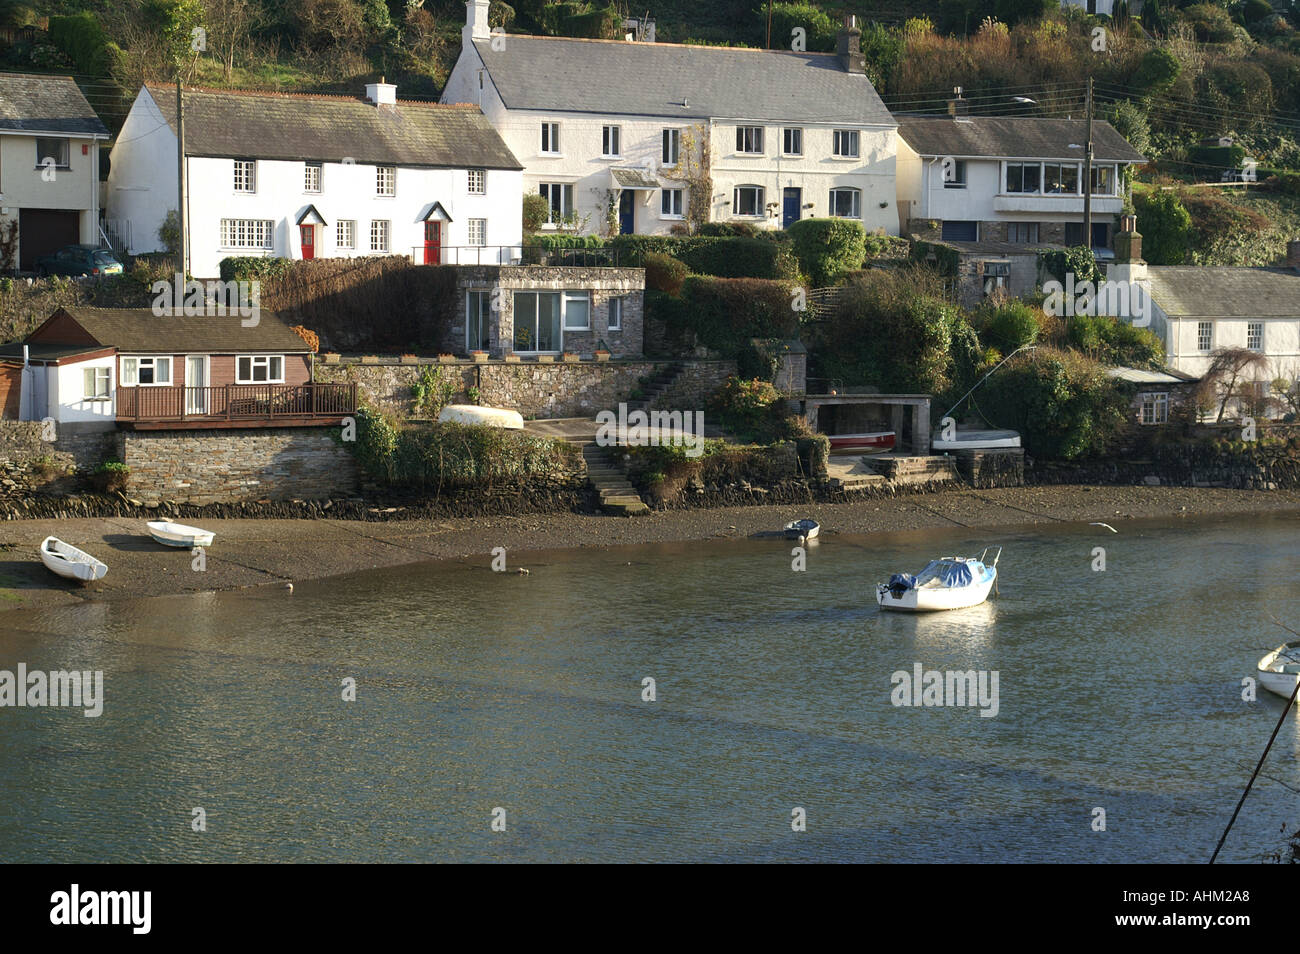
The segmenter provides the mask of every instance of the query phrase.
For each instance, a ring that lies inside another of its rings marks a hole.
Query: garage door
[[[942,224],[941,239],[945,241],[964,241],[973,242],[978,240],[978,221],[957,221],[945,220]]]
[[[78,211],[58,210],[22,209],[20,213],[19,232],[19,246],[20,268],[26,271],[34,270],[36,257],[49,254],[64,246],[78,243],[80,239],[79,216]]]

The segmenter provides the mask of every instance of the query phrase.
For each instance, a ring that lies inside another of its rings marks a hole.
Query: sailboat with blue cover
[[[933,560],[917,574],[894,573],[888,582],[877,585],[877,601],[881,609],[916,612],[960,609],[981,604],[987,599],[997,580],[996,566],[1001,554],[1001,547],[985,549],[978,558],[949,556]],[[987,560],[990,549],[996,550],[991,563]]]

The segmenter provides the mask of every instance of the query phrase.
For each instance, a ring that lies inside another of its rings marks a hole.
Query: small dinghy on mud
[[[160,544],[181,548],[208,547],[212,545],[215,533],[195,527],[166,521],[149,521],[147,526],[153,539]]]
[[[108,566],[87,553],[50,535],[44,539],[39,549],[40,558],[45,566],[59,576],[80,581],[84,583],[98,580],[104,577]]]
[[[1263,657],[1257,665],[1257,678],[1260,685],[1270,692],[1289,700],[1296,689],[1297,680],[1300,680],[1300,640],[1284,644]]]
[[[978,558],[945,557],[932,561],[915,577],[905,573],[894,574],[888,583],[877,585],[877,602],[882,610],[921,612],[960,609],[978,605],[985,602],[997,579],[996,565],[1001,556],[1001,547],[997,547],[992,563],[987,563],[986,558],[990,548],[986,548]]]
[[[815,520],[807,519],[802,519],[787,523],[784,527],[784,534],[787,539],[796,540],[811,540],[817,537],[821,527]]]

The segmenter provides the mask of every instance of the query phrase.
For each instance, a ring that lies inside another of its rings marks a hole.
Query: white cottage
[[[478,108],[398,101],[394,84],[367,84],[365,98],[196,89],[184,92],[187,224],[192,274],[198,278],[216,278],[222,258],[248,255],[302,259],[401,254],[427,264],[506,263],[519,257],[521,166]],[[140,90],[112,152],[107,201],[108,211],[133,255],[163,249],[159,229],[177,202],[176,96],[174,88],[147,86]]]
[[[841,34],[837,55],[654,43],[648,30],[619,41],[494,34],[488,28],[489,0],[470,0],[461,53],[444,90],[442,102],[478,105],[524,166],[524,189],[544,195],[550,208],[549,228],[569,227],[585,233],[665,234],[682,228],[687,220],[744,223],[766,228],[784,227],[802,218],[837,216],[860,220],[866,229],[898,234],[895,194],[896,124],[865,74],[859,32],[851,18]],[[692,199],[708,209],[692,209]]]

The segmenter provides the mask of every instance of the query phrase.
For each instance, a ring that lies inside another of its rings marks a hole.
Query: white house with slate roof
[[[0,72],[0,232],[7,232],[17,222],[17,262],[0,261],[0,271],[16,267],[29,271],[35,268],[35,259],[70,244],[99,245],[99,142],[108,139],[108,132],[71,77]]]
[[[381,82],[366,86],[366,98],[196,89],[185,92],[186,206],[192,276],[202,279],[218,277],[220,260],[234,256],[264,256],[296,259],[400,254],[423,264],[502,264],[518,258],[521,235],[521,166],[478,108],[398,101],[395,86]],[[112,152],[107,201],[109,218],[129,221],[129,251],[135,254],[163,249],[158,230],[178,200],[174,89],[148,86],[140,90]]]
[[[1008,243],[1015,245],[1083,245],[1085,127],[1085,120],[968,116],[964,99],[950,101],[948,116],[899,116],[898,199],[904,233],[961,242]],[[1104,121],[1093,121],[1092,222],[1091,248],[1111,248],[1116,217],[1124,210],[1124,167],[1146,161],[1114,128]]]
[[[895,187],[896,124],[865,74],[859,30],[851,25],[841,33],[839,54],[801,53],[646,42],[540,37],[489,32],[487,0],[469,0],[461,53],[444,90],[442,102],[478,105],[524,166],[524,188],[547,197],[553,229],[566,221],[587,233],[665,234],[692,218],[779,228],[801,218],[839,216],[860,220],[866,229],[898,234]],[[698,174],[701,144],[707,144],[707,177]],[[691,209],[692,190],[708,207],[705,215]]]

